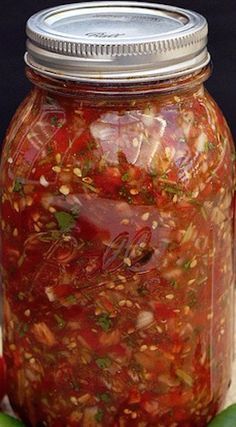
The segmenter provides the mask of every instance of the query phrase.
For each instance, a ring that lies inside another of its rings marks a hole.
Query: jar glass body
[[[1,206],[2,272],[4,288],[4,353],[8,369],[8,392],[12,405],[29,427],[126,426],[204,427],[222,405],[230,382],[232,354],[233,284],[234,147],[228,127],[219,109],[202,85],[208,71],[175,82],[138,89],[134,85],[122,92],[122,88],[111,88],[101,94],[102,89],[46,79],[28,70],[28,75],[35,85],[31,93],[19,108],[9,128],[3,150],[1,170],[2,198]]]

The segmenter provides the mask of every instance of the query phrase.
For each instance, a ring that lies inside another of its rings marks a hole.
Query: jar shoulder
[[[186,191],[195,191],[201,181],[212,180],[216,176],[227,184],[232,185],[234,170],[234,147],[231,134],[221,110],[202,85],[195,91],[181,91],[163,95],[137,98],[133,95],[123,101],[110,98],[88,100],[81,97],[67,97],[37,89],[33,90],[19,108],[10,125],[4,146],[2,160],[3,170],[11,165],[15,176],[23,176],[35,181],[42,175],[50,182],[54,182],[59,170],[56,166],[77,169],[86,177],[87,172],[93,175],[104,175],[104,180],[119,182],[119,186],[125,184],[129,176],[145,173],[152,182],[173,182]],[[101,187],[107,187],[102,183],[98,180]]]

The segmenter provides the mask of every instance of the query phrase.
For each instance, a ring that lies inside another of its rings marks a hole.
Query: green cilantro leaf
[[[192,260],[186,260],[183,265],[184,270],[186,270],[186,271],[190,269],[190,267]]]
[[[20,178],[16,178],[16,179],[14,183],[13,191],[16,192],[21,192],[23,190],[23,186],[21,181]]]
[[[22,325],[19,329],[19,335],[22,339],[24,337],[27,332],[28,332],[29,328],[28,323],[27,325],[26,323]]]
[[[64,125],[58,120],[60,119],[56,116],[52,116],[50,121],[52,126],[59,128],[60,128]]]
[[[102,369],[109,368],[111,366],[112,362],[110,358],[108,357],[103,357],[96,359],[96,363],[98,367]]]
[[[164,191],[171,194],[175,194],[177,195],[181,194],[182,190],[180,188],[168,185],[167,184],[164,188]]]
[[[129,180],[129,173],[127,172],[123,174],[122,178],[121,178],[123,182],[125,182]]]
[[[66,302],[70,304],[75,304],[77,302],[77,298],[73,295],[70,295],[66,297]]]
[[[94,419],[95,417],[95,419],[99,424],[102,420],[104,415],[104,411],[102,409],[98,409],[97,414],[96,412]]]
[[[98,318],[97,322],[96,322],[103,330],[103,331],[107,332],[111,329],[112,325],[112,322],[108,314],[106,313],[102,313]]]
[[[70,213],[61,211],[62,212],[57,212],[54,214],[61,232],[67,232],[71,230],[75,225],[76,222],[74,217]]]
[[[99,396],[100,400],[104,402],[105,403],[110,403],[111,399],[111,397],[109,393],[105,392],[103,394],[102,392]]]

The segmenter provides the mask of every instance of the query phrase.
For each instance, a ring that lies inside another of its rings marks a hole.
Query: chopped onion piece
[[[152,312],[148,311],[143,311],[139,313],[136,324],[137,329],[141,329],[145,328],[151,324],[154,320],[154,316]]]

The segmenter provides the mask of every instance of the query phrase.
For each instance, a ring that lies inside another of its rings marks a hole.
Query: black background
[[[2,139],[9,121],[17,107],[29,90],[30,86],[24,75],[24,66],[23,57],[25,49],[25,24],[28,17],[34,13],[42,9],[55,6],[66,3],[75,3],[75,1],[45,0],[0,0],[1,11],[0,16],[0,35],[1,45],[0,62],[0,103],[1,107],[0,124],[0,141]],[[236,137],[236,128],[235,111],[236,107],[235,98],[236,58],[235,52],[236,34],[236,2],[228,0],[195,0],[191,1],[185,0],[167,0],[162,3],[188,8],[195,10],[203,14],[208,20],[210,29],[209,42],[209,49],[211,53],[214,65],[214,71],[212,76],[207,83],[208,88],[223,110],[227,118],[235,137]]]

